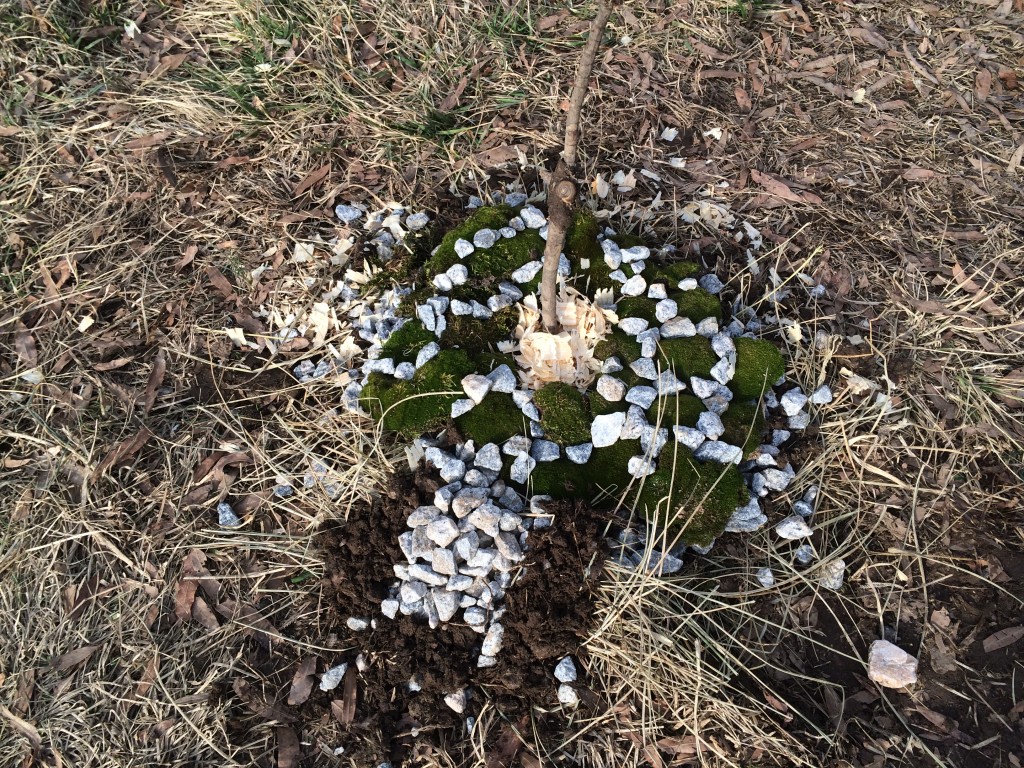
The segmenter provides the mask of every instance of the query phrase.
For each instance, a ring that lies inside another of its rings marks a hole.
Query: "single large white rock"
[[[606,447],[614,444],[618,439],[626,419],[626,414],[621,412],[601,415],[594,418],[591,429],[592,444],[596,448]]]
[[[564,683],[569,683],[577,681],[577,671],[573,660],[567,656],[560,661],[556,666],[554,671],[554,675],[559,682]]]
[[[917,680],[918,659],[887,640],[875,640],[869,649],[868,672],[869,679],[886,688],[902,688],[915,684]]]
[[[461,382],[463,389],[469,398],[477,404],[481,402],[493,386],[493,382],[485,376],[478,374],[469,374],[463,378]]]
[[[811,528],[801,516],[797,515],[792,515],[779,522],[775,528],[776,533],[782,538],[789,540],[794,540],[810,536],[813,532]]]

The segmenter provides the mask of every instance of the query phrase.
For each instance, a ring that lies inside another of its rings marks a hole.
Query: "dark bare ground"
[[[406,616],[391,622],[380,614],[379,605],[395,577],[391,566],[404,558],[396,542],[411,508],[430,502],[437,482],[423,472],[395,477],[387,494],[372,506],[354,507],[346,523],[329,526],[321,535],[327,570],[322,593],[342,642],[353,649],[348,657],[336,660],[353,662],[361,652],[369,664],[357,677],[349,695],[356,699],[345,755],[365,765],[387,760],[398,766],[411,760],[424,739],[446,744],[450,752],[465,749],[465,720],[444,703],[444,695],[470,685],[473,692],[466,715],[477,713],[488,698],[505,718],[516,721],[533,713],[540,735],[556,734],[566,721],[558,706],[553,668],[561,657],[575,653],[593,621],[593,590],[601,573],[603,517],[586,507],[562,503],[555,511],[555,526],[531,533],[526,572],[506,593],[505,641],[496,666],[482,670],[475,667],[481,635],[456,622],[435,630]],[[316,691],[302,713],[307,718],[330,716],[332,699],[345,695],[341,687],[327,694]],[[346,630],[345,620],[351,616],[376,617],[376,627],[360,634]],[[409,692],[408,681],[418,680],[421,691]],[[491,730],[497,738],[502,729]]]

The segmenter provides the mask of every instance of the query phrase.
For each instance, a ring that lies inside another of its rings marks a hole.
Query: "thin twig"
[[[588,89],[589,80],[600,44],[604,29],[612,13],[613,2],[609,0],[602,0],[597,14],[594,19],[585,48],[582,54],[571,94],[567,117],[564,146],[562,157],[571,170],[575,170],[577,146],[580,132],[579,128],[582,105]]]

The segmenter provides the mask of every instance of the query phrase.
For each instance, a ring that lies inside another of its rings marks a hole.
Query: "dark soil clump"
[[[594,595],[605,554],[603,540],[606,517],[586,507],[566,502],[547,507],[555,515],[552,527],[530,532],[526,570],[508,590],[504,600],[505,639],[496,666],[480,670],[476,666],[482,635],[457,621],[433,630],[424,622],[400,615],[391,621],[380,613],[380,604],[396,579],[392,566],[405,560],[397,542],[411,510],[431,502],[438,482],[421,468],[414,474],[396,475],[387,493],[372,506],[353,507],[346,522],[330,526],[319,538],[327,560],[323,596],[343,645],[353,648],[350,657],[336,660],[353,663],[360,653],[368,664],[355,680],[355,711],[350,724],[353,743],[346,745],[346,756],[355,759],[358,754],[368,764],[387,760],[397,765],[409,762],[420,739],[431,738],[451,751],[464,737],[467,716],[474,715],[489,698],[509,720],[518,720],[535,708],[535,720],[544,730],[558,733],[565,718],[559,710],[554,666],[563,656],[575,654],[594,621]],[[469,686],[473,689],[466,713],[458,715],[443,701],[446,695]],[[345,699],[344,685],[326,694],[317,691],[307,706],[330,712],[333,699]],[[374,618],[375,627],[355,633],[344,625],[348,617]],[[579,694],[584,703],[591,698],[581,681]],[[409,681],[415,680],[421,690],[410,692]]]

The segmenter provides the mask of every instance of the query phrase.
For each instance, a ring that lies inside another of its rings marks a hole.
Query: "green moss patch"
[[[652,272],[648,266],[647,283],[666,282],[670,290],[676,288],[681,280],[688,278],[695,277],[700,270],[700,266],[696,262],[684,260],[667,264],[658,265]]]
[[[658,398],[646,411],[646,418],[651,425],[659,424],[660,417],[660,426],[670,428],[675,425],[691,427],[695,427],[699,417],[706,409],[702,401],[698,398],[691,395],[680,394],[673,396]]]
[[[577,445],[590,441],[591,418],[586,399],[575,387],[561,382],[547,384],[536,392],[534,401],[541,414],[541,424],[546,438],[562,446]]]
[[[767,389],[785,373],[785,363],[779,350],[769,342],[763,340],[741,337],[734,339],[737,352],[736,373],[729,387],[740,400],[759,399]]]
[[[677,377],[686,382],[693,376],[707,379],[711,379],[710,370],[718,362],[719,358],[713,351],[710,340],[702,336],[689,337],[669,339],[663,339],[659,342],[660,360],[663,367],[673,369]]]
[[[679,534],[686,543],[708,546],[723,530],[726,523],[736,508],[747,501],[747,492],[742,475],[734,465],[724,465],[712,462],[704,463],[697,461],[689,451],[681,446],[668,446],[661,456],[661,464],[656,472],[646,478],[643,486],[636,495],[634,508],[646,515],[648,520],[668,527],[671,535]],[[676,451],[674,465],[672,459],[672,450]]]
[[[414,361],[419,350],[428,343],[436,340],[435,334],[425,329],[417,319],[407,321],[390,335],[387,340],[382,346],[382,357],[391,357],[397,362]]]
[[[442,336],[444,345],[455,346],[468,350],[474,356],[493,350],[498,342],[508,340],[518,321],[518,311],[513,307],[506,307],[493,314],[491,318],[484,320],[474,318],[469,315],[455,316],[448,313],[447,318],[447,327]]]
[[[439,429],[449,420],[452,402],[465,396],[461,392],[461,379],[475,370],[475,364],[463,350],[444,350],[419,369],[410,381],[402,381],[383,374],[371,374],[360,396],[360,402],[385,429],[410,437],[418,436],[428,431]],[[442,392],[455,392],[456,394],[436,394]]]
[[[496,230],[508,225],[509,219],[515,215],[515,210],[508,206],[485,206],[474,212],[469,218],[446,233],[433,256],[428,259],[425,265],[425,271],[428,279],[446,270],[452,265],[461,261],[453,248],[457,239],[465,239],[471,242],[474,235],[478,230],[487,228]]]
[[[656,302],[644,296],[638,296],[636,297],[626,297],[619,300],[616,305],[616,313],[620,319],[628,317],[637,317],[647,320],[652,326],[661,325],[657,319],[655,310]]]
[[[714,295],[701,288],[697,288],[686,291],[677,291],[670,294],[671,298],[677,302],[678,316],[688,318],[696,324],[701,320],[711,317],[721,320],[723,316],[721,301]]]
[[[491,392],[477,405],[469,411],[455,419],[456,426],[464,438],[473,440],[477,447],[490,443],[501,444],[514,435],[527,434],[527,419],[509,394]]]
[[[745,456],[749,456],[760,444],[765,431],[766,423],[761,405],[756,402],[734,402],[721,417],[725,430],[721,439],[727,443],[741,447]]]

